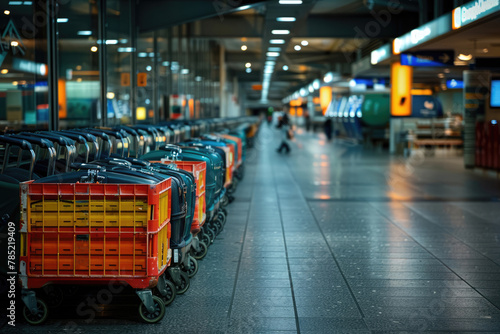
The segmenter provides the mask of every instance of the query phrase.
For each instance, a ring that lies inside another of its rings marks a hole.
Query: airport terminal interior
[[[309,334],[352,333],[500,333],[500,0],[52,0],[26,1],[0,0],[0,333],[98,333]]]

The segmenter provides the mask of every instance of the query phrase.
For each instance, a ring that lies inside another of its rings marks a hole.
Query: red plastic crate
[[[155,185],[139,184],[94,184],[80,183],[50,184],[27,182],[21,184],[21,220],[20,224],[21,240],[20,273],[24,288],[38,288],[48,283],[99,284],[108,282],[112,279],[127,283],[134,288],[146,288],[155,286],[159,276],[164,272],[170,262],[171,253],[169,248],[170,230],[170,214],[171,180],[167,179]]]

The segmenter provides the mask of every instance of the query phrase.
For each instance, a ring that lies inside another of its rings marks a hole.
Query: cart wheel
[[[222,222],[223,226],[225,225],[227,218],[223,211],[219,211],[218,214],[218,219]]]
[[[193,278],[196,274],[198,271],[198,261],[194,258],[190,256],[189,259],[189,266],[188,268],[184,268],[186,271],[189,277],[189,278]]]
[[[214,222],[215,232],[216,230],[216,235],[219,235],[221,231],[222,231],[224,226],[223,225],[223,224],[220,219],[216,219]]]
[[[23,316],[26,321],[31,325],[39,325],[46,321],[48,316],[48,310],[47,306],[43,300],[36,298],[37,304],[37,312],[33,315],[30,310],[25,306],[24,305],[23,312]]]
[[[186,292],[189,288],[190,284],[190,280],[188,274],[182,271],[180,271],[181,281],[180,285],[176,285],[177,293],[178,294],[182,294]]]
[[[199,242],[200,251],[197,252],[194,248],[193,246],[191,249],[191,254],[194,259],[199,260],[203,259],[206,255],[208,251],[208,248],[206,244],[202,241]]]
[[[223,208],[221,210],[227,218],[228,214],[227,209]]]
[[[208,236],[210,240],[210,244],[212,244],[214,241],[216,237],[215,231],[211,228],[209,227],[208,226],[206,231]]]
[[[44,297],[44,298],[47,302],[46,303],[49,308],[55,308],[59,307],[62,303],[64,298],[64,293],[61,287],[54,285],[47,285],[42,289]]]
[[[207,247],[211,244],[211,240],[210,237],[207,232],[206,232],[202,234],[201,239],[200,241],[204,243]]]
[[[212,228],[215,234],[215,236],[218,236],[220,234],[221,230],[219,225],[217,224],[218,220],[217,219],[212,222]]]
[[[169,280],[165,278],[164,280],[166,285],[166,295],[162,295],[158,290],[159,289],[154,289],[154,291],[155,295],[160,297],[163,301],[165,306],[169,305],[174,301],[177,294],[175,284]]]
[[[164,317],[165,313],[165,305],[163,301],[160,297],[156,296],[152,296],[153,300],[154,307],[154,311],[151,313],[149,312],[142,302],[139,306],[139,314],[143,320],[147,323],[155,323],[159,321]]]
[[[64,289],[63,291],[65,296],[75,296],[79,289],[79,286],[77,285],[67,285],[62,289]]]
[[[227,206],[229,202],[229,199],[226,193],[222,198],[221,201],[220,205],[223,207]]]

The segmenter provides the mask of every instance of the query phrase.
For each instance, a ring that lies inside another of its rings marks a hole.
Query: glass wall
[[[49,111],[48,105],[47,60],[47,45],[45,24],[46,16],[42,13],[38,3],[25,1],[20,5],[15,5],[7,1],[2,1],[0,5],[0,125],[2,130],[43,129],[48,127]]]
[[[5,1],[0,10],[0,86],[0,125],[4,129],[47,129],[49,125],[49,114],[51,109],[58,120],[59,128],[89,127],[141,123],[155,123],[168,120],[213,117],[217,95],[218,55],[214,56],[214,46],[210,40],[193,38],[187,25],[169,27],[167,21],[164,28],[154,31],[142,31],[135,21],[137,1],[129,0],[48,0],[49,5],[57,5],[55,17],[48,16],[45,1]],[[55,40],[47,38],[47,22],[55,22]],[[49,49],[55,49],[56,68],[49,68]],[[49,108],[50,94],[57,105]],[[56,80],[48,80],[48,73],[53,73]],[[55,44],[56,48],[48,48],[48,42]]]

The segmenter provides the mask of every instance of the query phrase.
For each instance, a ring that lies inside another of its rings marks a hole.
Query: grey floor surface
[[[386,152],[377,152],[341,141],[327,144],[321,135],[300,133],[292,144],[293,150],[289,156],[276,154],[276,130],[263,126],[254,149],[249,153],[244,181],[239,185],[235,201],[230,205],[227,226],[211,247],[187,293],[177,298],[168,308],[164,320],[160,324],[146,325],[137,321],[134,310],[109,317],[92,319],[59,319],[55,314],[45,326],[35,328],[19,323],[15,331],[25,333],[235,333],[338,333],[485,332],[500,333],[500,182],[464,169],[458,157],[437,158],[418,155],[410,159],[391,157]]]

